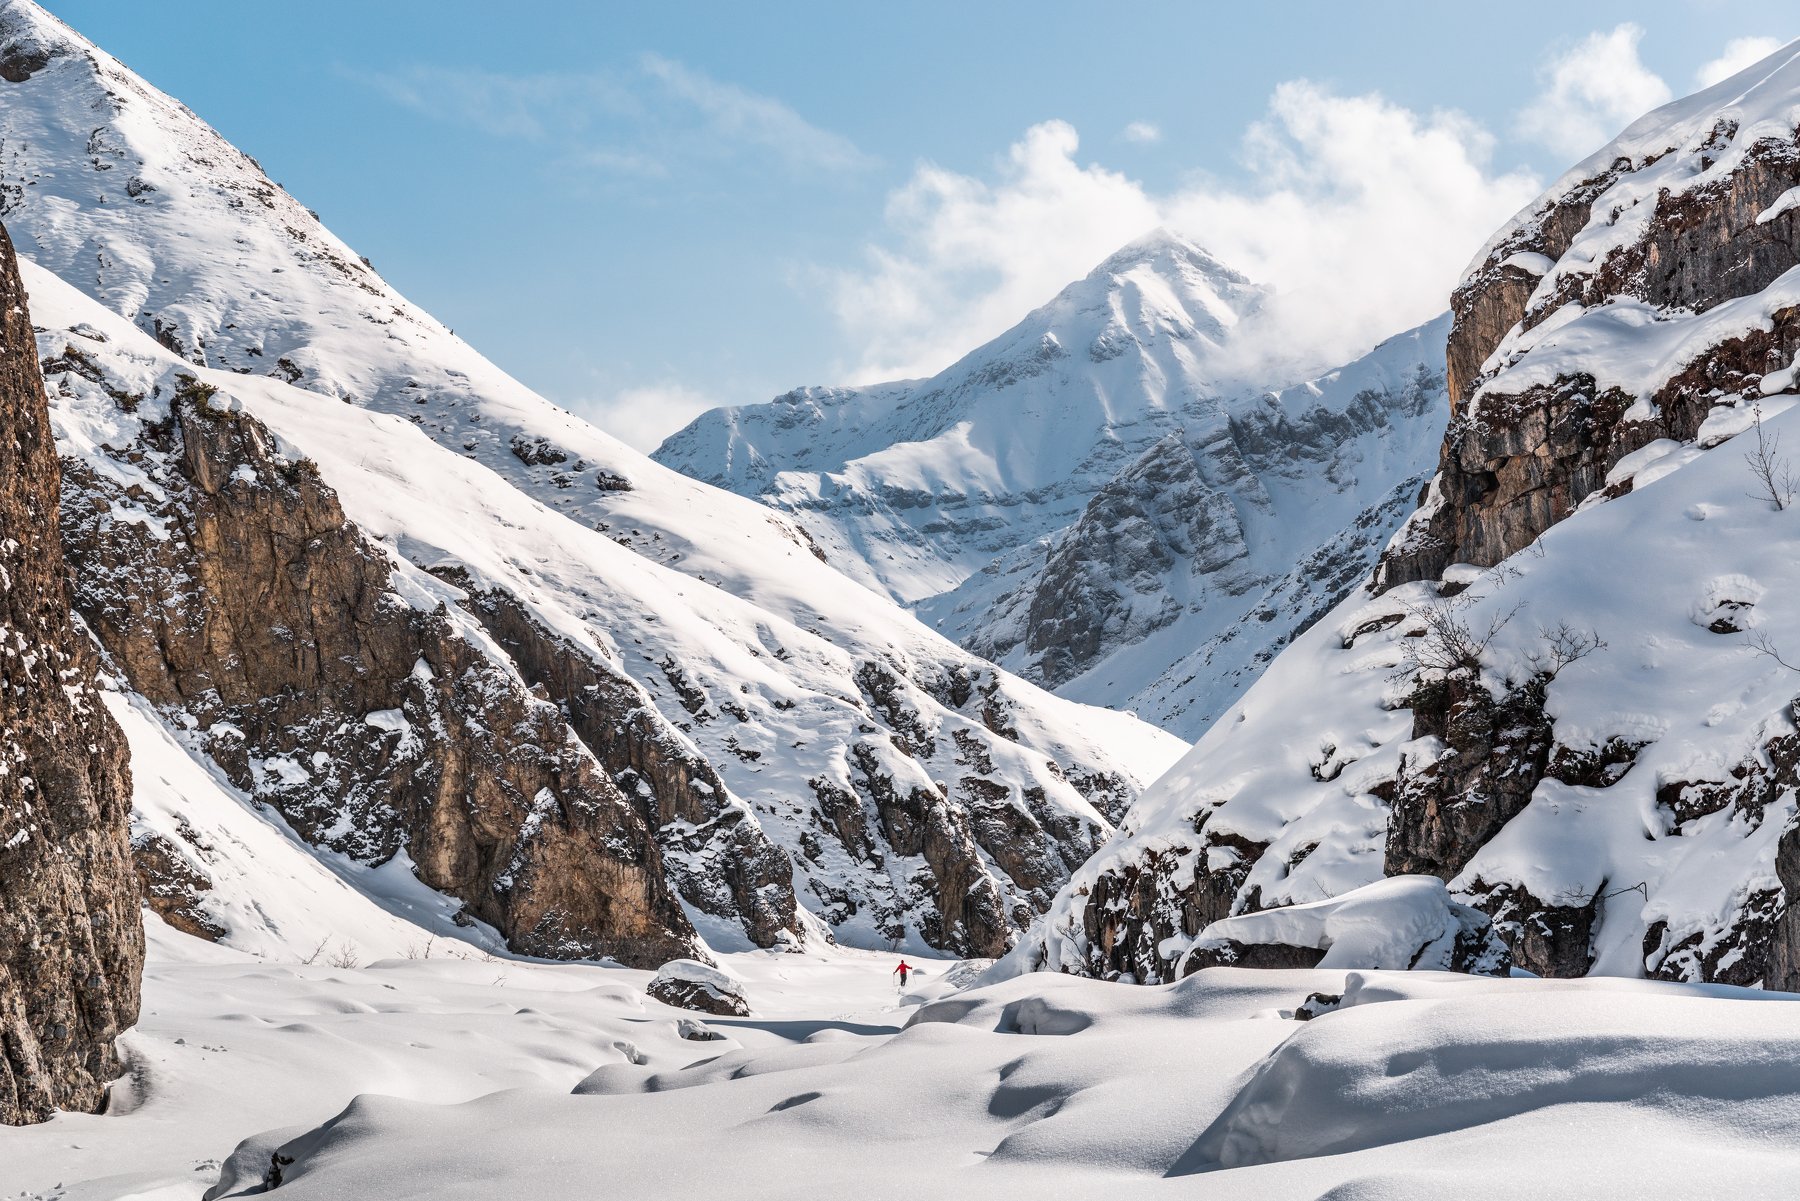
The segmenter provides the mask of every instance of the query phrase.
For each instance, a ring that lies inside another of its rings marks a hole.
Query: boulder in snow
[[[1385,879],[1327,900],[1245,914],[1216,921],[1202,930],[1180,965],[1182,976],[1209,966],[1288,968],[1445,970],[1487,975],[1506,975],[1511,968],[1511,955],[1485,913],[1451,900],[1444,882],[1434,876],[1409,875]]]
[[[722,1016],[748,1016],[750,1010],[739,983],[724,972],[695,960],[677,959],[665,963],[647,987],[648,996],[671,1006]]]

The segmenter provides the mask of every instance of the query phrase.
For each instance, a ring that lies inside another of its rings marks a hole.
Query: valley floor
[[[355,968],[272,963],[154,928],[142,1022],[124,1041],[132,1073],[106,1116],[63,1115],[41,1126],[0,1130],[0,1196],[59,1201],[193,1201],[222,1180],[226,1195],[258,1190],[276,1151],[285,1159],[282,1198],[690,1198],[1088,1197],[1113,1194],[1264,1198],[1787,1196],[1800,1154],[1800,997],[1612,979],[1565,982],[1405,973],[1207,971],[1174,986],[1141,989],[1041,973],[958,993],[955,965],[930,960],[902,998],[889,977],[894,955],[834,949],[822,955],[725,955],[756,1011],[752,1019],[704,1019],[722,1041],[683,1041],[677,1012],[644,997],[648,972],[500,960],[439,940],[428,959],[386,960]],[[1302,1024],[1291,1012],[1310,992],[1344,993],[1344,1007]]]

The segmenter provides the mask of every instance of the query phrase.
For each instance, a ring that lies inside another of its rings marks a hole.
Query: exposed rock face
[[[1349,399],[1303,406],[1268,399],[1212,426],[1167,435],[1096,492],[1077,522],[1053,541],[1040,574],[995,603],[994,619],[966,639],[971,648],[1002,662],[1022,654],[1032,676],[1052,687],[1062,686],[1132,648],[1175,642],[1182,647],[1149,694],[1183,731],[1198,732],[1286,644],[1358,584],[1415,500],[1424,478],[1403,448],[1419,426],[1433,426],[1443,398],[1443,375],[1421,363],[1405,378],[1355,390]],[[1277,561],[1266,549],[1293,517],[1289,494],[1335,492],[1342,525],[1303,549],[1300,560]],[[1397,479],[1365,480],[1366,457],[1391,458],[1402,470]],[[1391,438],[1394,453],[1369,455],[1369,446]],[[1194,637],[1162,633],[1178,623]],[[1350,379],[1371,366],[1361,363],[1345,370]],[[1370,356],[1371,361],[1395,353],[1391,345]]]
[[[1197,862],[1207,865],[1196,871],[1190,889],[1175,884],[1178,862],[1188,857],[1180,852],[1149,850],[1141,859],[1129,861],[1099,875],[1080,909],[1086,953],[1079,967],[1082,972],[1104,979],[1127,979],[1142,983],[1160,983],[1177,978],[1173,960],[1162,951],[1168,939],[1197,937],[1204,928],[1234,913],[1247,872],[1266,848],[1233,835],[1207,832],[1202,818]]]
[[[72,619],[59,532],[59,472],[25,299],[11,242],[0,229],[0,1124],[45,1120],[55,1109],[94,1110],[102,1104],[106,1084],[121,1072],[113,1038],[137,1019],[143,943],[128,837],[131,788],[123,736],[99,699],[87,637]],[[11,59],[0,70],[26,70]]]
[[[1429,739],[1404,757],[1389,821],[1384,871],[1388,875],[1427,873],[1448,881],[1461,873],[1478,850],[1527,805],[1544,774],[1553,739],[1544,704],[1549,679],[1535,678],[1498,698],[1471,673],[1460,672],[1420,683],[1410,698],[1414,740]]]
[[[543,689],[562,709],[574,731],[606,767],[625,794],[642,804],[661,845],[664,866],[678,892],[702,911],[727,921],[741,922],[748,937],[758,946],[773,946],[797,928],[792,864],[783,850],[771,843],[746,809],[727,803],[726,787],[711,765],[671,729],[637,686],[566,639],[556,637],[508,593],[468,591],[467,606],[509,654],[528,683]]]
[[[406,852],[424,883],[464,900],[469,913],[498,927],[517,951],[553,957],[603,956],[645,966],[693,951],[693,933],[665,879],[649,826],[551,704],[475,646],[444,603],[429,611],[403,599],[394,564],[351,524],[310,461],[282,456],[267,428],[189,378],[167,410],[121,457],[141,474],[131,485],[71,461],[64,533],[77,580],[76,604],[136,690],[158,706],[247,793],[273,807],[310,842],[373,864]],[[178,881],[162,881],[149,895],[177,915],[183,907]],[[146,516],[121,520],[127,506]]]
[[[1430,504],[1384,558],[1378,575],[1383,588],[1437,576],[1452,562],[1491,566],[1521,549],[1607,484],[1607,475],[1624,457],[1661,438],[1691,443],[1715,405],[1757,398],[1763,376],[1789,363],[1800,348],[1800,309],[1776,310],[1768,325],[1717,342],[1646,395],[1634,394],[1578,370],[1515,386],[1503,378],[1520,351],[1505,349],[1558,311],[1601,308],[1626,298],[1663,311],[1707,312],[1733,299],[1758,294],[1800,261],[1799,209],[1777,210],[1779,200],[1800,182],[1800,149],[1793,140],[1765,137],[1735,148],[1736,123],[1720,122],[1700,149],[1702,158],[1729,159],[1729,168],[1680,193],[1616,200],[1611,193],[1669,153],[1664,147],[1617,160],[1541,204],[1496,241],[1453,296],[1448,368],[1453,414]],[[1592,209],[1603,195],[1614,207],[1652,208],[1633,214],[1632,235],[1614,240],[1595,270],[1557,271],[1545,284],[1539,277],[1583,235],[1606,223]]]

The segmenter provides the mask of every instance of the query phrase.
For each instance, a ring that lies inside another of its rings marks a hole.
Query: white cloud
[[[1124,128],[1121,135],[1125,141],[1141,144],[1151,144],[1159,142],[1163,135],[1158,125],[1145,121],[1133,121]]]
[[[696,390],[676,383],[622,389],[607,399],[579,402],[570,406],[594,425],[641,452],[650,453],[667,437],[707,410],[716,407],[718,402]]]
[[[400,105],[430,117],[468,127],[493,137],[553,145],[558,152],[549,162],[619,176],[659,177],[671,174],[671,165],[759,154],[804,170],[838,172],[863,168],[875,162],[846,137],[811,124],[789,106],[661,56],[644,55],[635,70],[620,72],[512,74],[423,66],[353,76]]]
[[[584,128],[595,115],[630,107],[629,95],[613,81],[603,76],[560,73],[510,75],[479,70],[415,66],[391,71],[355,75],[398,104],[425,115],[464,124],[495,137],[541,141],[572,123]]]
[[[1031,128],[1003,159],[994,184],[925,163],[887,202],[887,220],[897,246],[870,246],[865,268],[833,273],[827,278],[839,319],[864,353],[852,376],[859,381],[934,373],[968,350],[1001,331],[1126,242],[1161,223],[1161,209],[1138,184],[1119,173],[1075,162],[1078,133],[1064,121],[1048,121]]]
[[[1246,181],[1235,185],[1201,179],[1169,195],[1155,195],[1121,173],[1077,161],[1078,139],[1074,128],[1058,120],[1034,126],[1005,156],[992,183],[926,164],[889,202],[887,238],[869,248],[864,266],[829,277],[839,320],[862,355],[852,377],[863,380],[934,373],[1012,324],[1131,239],[1161,224],[1183,231],[1225,261],[1280,292],[1265,326],[1270,354],[1288,351],[1321,366],[1345,360],[1374,342],[1442,311],[1464,265],[1493,229],[1536,194],[1539,183],[1524,172],[1491,173],[1492,138],[1464,117],[1449,113],[1421,116],[1376,96],[1340,97],[1303,80],[1281,86],[1245,141]]]
[[[1635,118],[1673,98],[1668,85],[1642,63],[1637,50],[1645,31],[1634,23],[1624,23],[1607,32],[1596,32],[1549,60],[1541,73],[1545,91],[1517,116],[1517,134],[1570,158],[1579,159],[1601,148]]]
[[[1540,192],[1542,183],[1526,170],[1492,170],[1493,137],[1470,119],[1454,111],[1421,115],[1374,94],[1343,97],[1305,80],[1278,86],[1266,117],[1246,135],[1246,157],[1252,179],[1248,187],[1195,186],[1165,202],[1170,224],[1187,231],[1225,260],[1278,290],[1266,330],[1276,341],[1266,352],[1320,350],[1328,361],[1343,361],[1383,337],[1427,320],[1444,309],[1467,263],[1494,230]]]
[[[1779,50],[1784,44],[1781,39],[1763,36],[1749,36],[1732,39],[1727,43],[1719,56],[1703,65],[1695,74],[1695,85],[1702,89],[1718,83]]]
[[[643,70],[675,96],[701,112],[721,137],[738,143],[763,146],[794,163],[838,170],[864,167],[874,162],[848,139],[809,123],[791,108],[779,101],[721,81],[659,55],[647,54],[642,57]]]

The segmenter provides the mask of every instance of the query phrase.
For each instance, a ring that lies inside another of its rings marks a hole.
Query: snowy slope
[[[1449,358],[1458,407],[1426,505],[1393,540],[1378,576],[1297,641],[1139,805],[1058,900],[1043,945],[1046,965],[1151,980],[1170,976],[1204,924],[1226,914],[1335,896],[1389,874],[1427,871],[1494,917],[1521,963],[1547,975],[1607,974],[1788,986],[1795,959],[1797,692],[1800,513],[1788,504],[1786,448],[1800,445],[1793,365],[1800,350],[1800,236],[1779,199],[1799,184],[1800,56],[1792,47],[1724,83],[1644,117],[1496,235],[1459,290]],[[1754,475],[1760,446],[1778,480],[1773,494]]]
[[[801,389],[766,404],[711,411],[664,442],[658,460],[791,514],[838,565],[895,596],[957,642],[1073,699],[1130,710],[1185,737],[1196,737],[1273,654],[1361,575],[1415,497],[1441,430],[1441,353],[1447,318],[1395,337],[1359,361],[1307,380],[1292,351],[1272,355],[1256,324],[1264,292],[1181,236],[1162,229],[1125,247],[1004,334],[931,379],[848,389]]]
[[[980,897],[1004,927],[1029,918],[1128,800],[1182,749],[1178,741],[1134,720],[1066,703],[983,663],[821,562],[787,518],[658,466],[531,393],[398,295],[245,157],[196,118],[27,0],[0,3],[0,63],[24,81],[0,84],[0,213],[35,270],[31,297],[47,360],[75,345],[101,382],[65,370],[51,387],[63,450],[124,490],[135,477],[128,461],[187,373],[219,390],[219,404],[268,425],[292,454],[313,459],[362,534],[381,543],[415,605],[467,604],[473,590],[515,602],[537,628],[627,677],[654,709],[660,730],[716,770],[727,791],[717,811],[747,816],[794,860],[799,900],[852,941],[952,939],[944,895]],[[906,806],[925,807],[925,824],[957,844],[949,850],[893,823]],[[741,936],[692,909],[705,934],[726,946]],[[667,826],[660,837],[667,854],[696,832]],[[471,640],[483,640],[479,622],[458,619]],[[418,570],[451,571],[455,588]],[[128,413],[114,394],[146,398]]]
[[[694,1198],[1030,1198],[1122,1195],[1269,1199],[1785,1196],[1797,1155],[1794,996],[1658,982],[1479,979],[1442,973],[1214,970],[1155,990],[1042,974],[953,995],[940,982],[898,1002],[886,980],[893,958],[870,953],[725,957],[755,1009],[750,1019],[706,1019],[718,1042],[682,1041],[681,1014],[643,997],[649,973],[591,966],[392,959],[358,969],[268,964],[152,929],[145,1021],[126,1039],[132,1074],[107,1116],[62,1115],[41,1126],[1,1132],[0,1182],[11,1193],[76,1201],[258,1195],[277,1148],[287,1160],[276,1196],[319,1198]],[[1294,1008],[1314,993],[1343,998],[1336,1011],[1296,1022]],[[943,982],[950,964],[929,963],[927,980]]]

